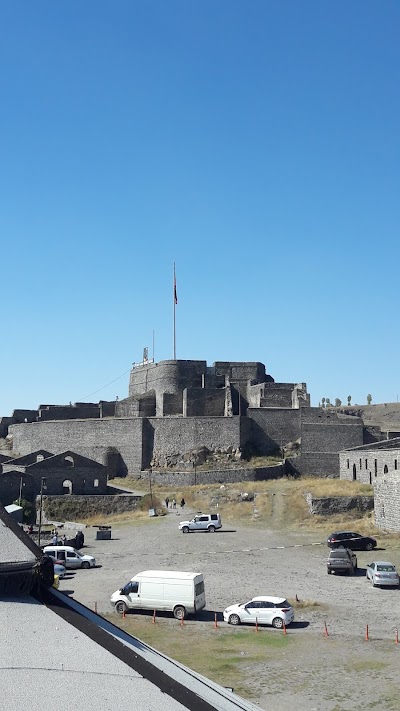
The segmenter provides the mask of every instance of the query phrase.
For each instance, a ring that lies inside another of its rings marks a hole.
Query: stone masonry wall
[[[22,455],[30,453],[40,449],[48,449],[55,453],[71,450],[104,464],[110,447],[116,447],[128,472],[137,473],[142,469],[142,432],[143,422],[142,418],[122,419],[111,418],[94,420],[67,420],[16,425],[10,426],[10,432],[13,437],[13,450]]]
[[[363,483],[374,484],[378,480],[387,475],[396,477],[400,475],[400,449],[360,449],[344,452],[340,452],[339,458],[340,464],[340,479],[355,480]]]
[[[245,418],[234,417],[230,418],[209,418],[197,417],[193,418],[149,418],[148,421],[154,432],[153,453],[153,458],[160,461],[173,455],[185,453],[197,448],[204,446],[211,450],[232,448],[236,449],[242,447],[241,424]]]
[[[274,452],[282,446],[297,440],[300,436],[300,409],[295,410],[287,408],[276,408],[266,409],[248,408],[247,415],[252,424],[251,438],[256,452],[262,455],[267,455]]]
[[[283,464],[273,466],[260,468],[242,468],[205,471],[198,471],[180,472],[159,473],[153,470],[151,473],[151,479],[155,484],[163,486],[181,486],[202,485],[218,483],[237,483],[247,481],[263,481],[280,478],[285,476],[285,468]],[[142,478],[148,482],[148,472],[142,472]]]
[[[306,493],[306,499],[310,513],[314,515],[331,515],[347,513],[349,511],[358,510],[356,511],[362,512],[369,511],[374,509],[374,496],[346,496],[330,497],[316,498],[310,493]]]
[[[333,478],[339,478],[339,454],[334,452],[312,452],[310,453],[302,453],[299,457],[288,458],[288,466],[290,465],[294,472],[303,476]]]
[[[378,528],[384,530],[391,532],[400,532],[400,480],[398,472],[377,479],[374,485],[375,503],[375,521]]]
[[[331,423],[306,423],[302,422],[301,430],[302,448],[302,453],[309,452],[338,452],[343,449],[362,445],[363,441],[363,428],[362,424],[346,424],[334,421]],[[303,407],[302,412],[307,409]]]
[[[104,515],[106,524],[106,519],[107,515],[116,514],[136,510],[142,497],[128,494],[114,496],[110,495],[100,496],[82,496],[66,495],[61,497],[55,496],[47,496],[43,498],[43,504],[44,520],[54,520],[58,521],[84,519],[98,515]]]

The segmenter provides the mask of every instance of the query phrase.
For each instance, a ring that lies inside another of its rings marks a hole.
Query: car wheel
[[[215,530],[216,530],[214,525],[212,525],[208,527],[208,531],[211,532],[215,532]]]
[[[277,629],[282,629],[283,627],[284,622],[281,617],[277,617],[272,620],[272,626]]]
[[[126,604],[122,601],[118,601],[115,606],[116,611],[117,613],[122,614],[126,613],[127,609],[127,608]]]
[[[81,568],[84,569],[89,569],[90,567],[90,565],[88,561],[83,561],[85,562],[82,562]]]
[[[185,618],[186,616],[186,610],[184,606],[181,606],[179,605],[175,607],[173,612],[175,618],[181,620]]]
[[[368,551],[372,551],[373,547],[373,544],[370,542],[368,542],[365,547],[365,550]]]
[[[233,614],[229,616],[229,621],[228,619],[229,624],[234,625],[236,626],[240,624],[241,622],[239,615],[235,614]]]
[[[189,533],[189,527],[185,526],[182,528],[182,532],[185,533]]]

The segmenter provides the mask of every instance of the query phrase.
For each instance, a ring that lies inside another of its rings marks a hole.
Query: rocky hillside
[[[364,422],[367,426],[371,426],[380,427],[383,432],[394,430],[400,431],[400,403],[384,403],[380,404],[367,405],[333,408],[332,409],[341,414],[346,415],[359,416],[363,418]]]

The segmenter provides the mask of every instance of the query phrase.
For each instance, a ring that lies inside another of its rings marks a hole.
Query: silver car
[[[382,561],[375,561],[367,565],[366,570],[366,576],[368,580],[370,580],[373,586],[399,586],[399,576],[393,563]]]

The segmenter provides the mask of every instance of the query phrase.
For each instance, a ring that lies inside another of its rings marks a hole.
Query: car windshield
[[[378,571],[387,572],[396,572],[395,569],[396,568],[392,565],[378,565],[377,568]]]

